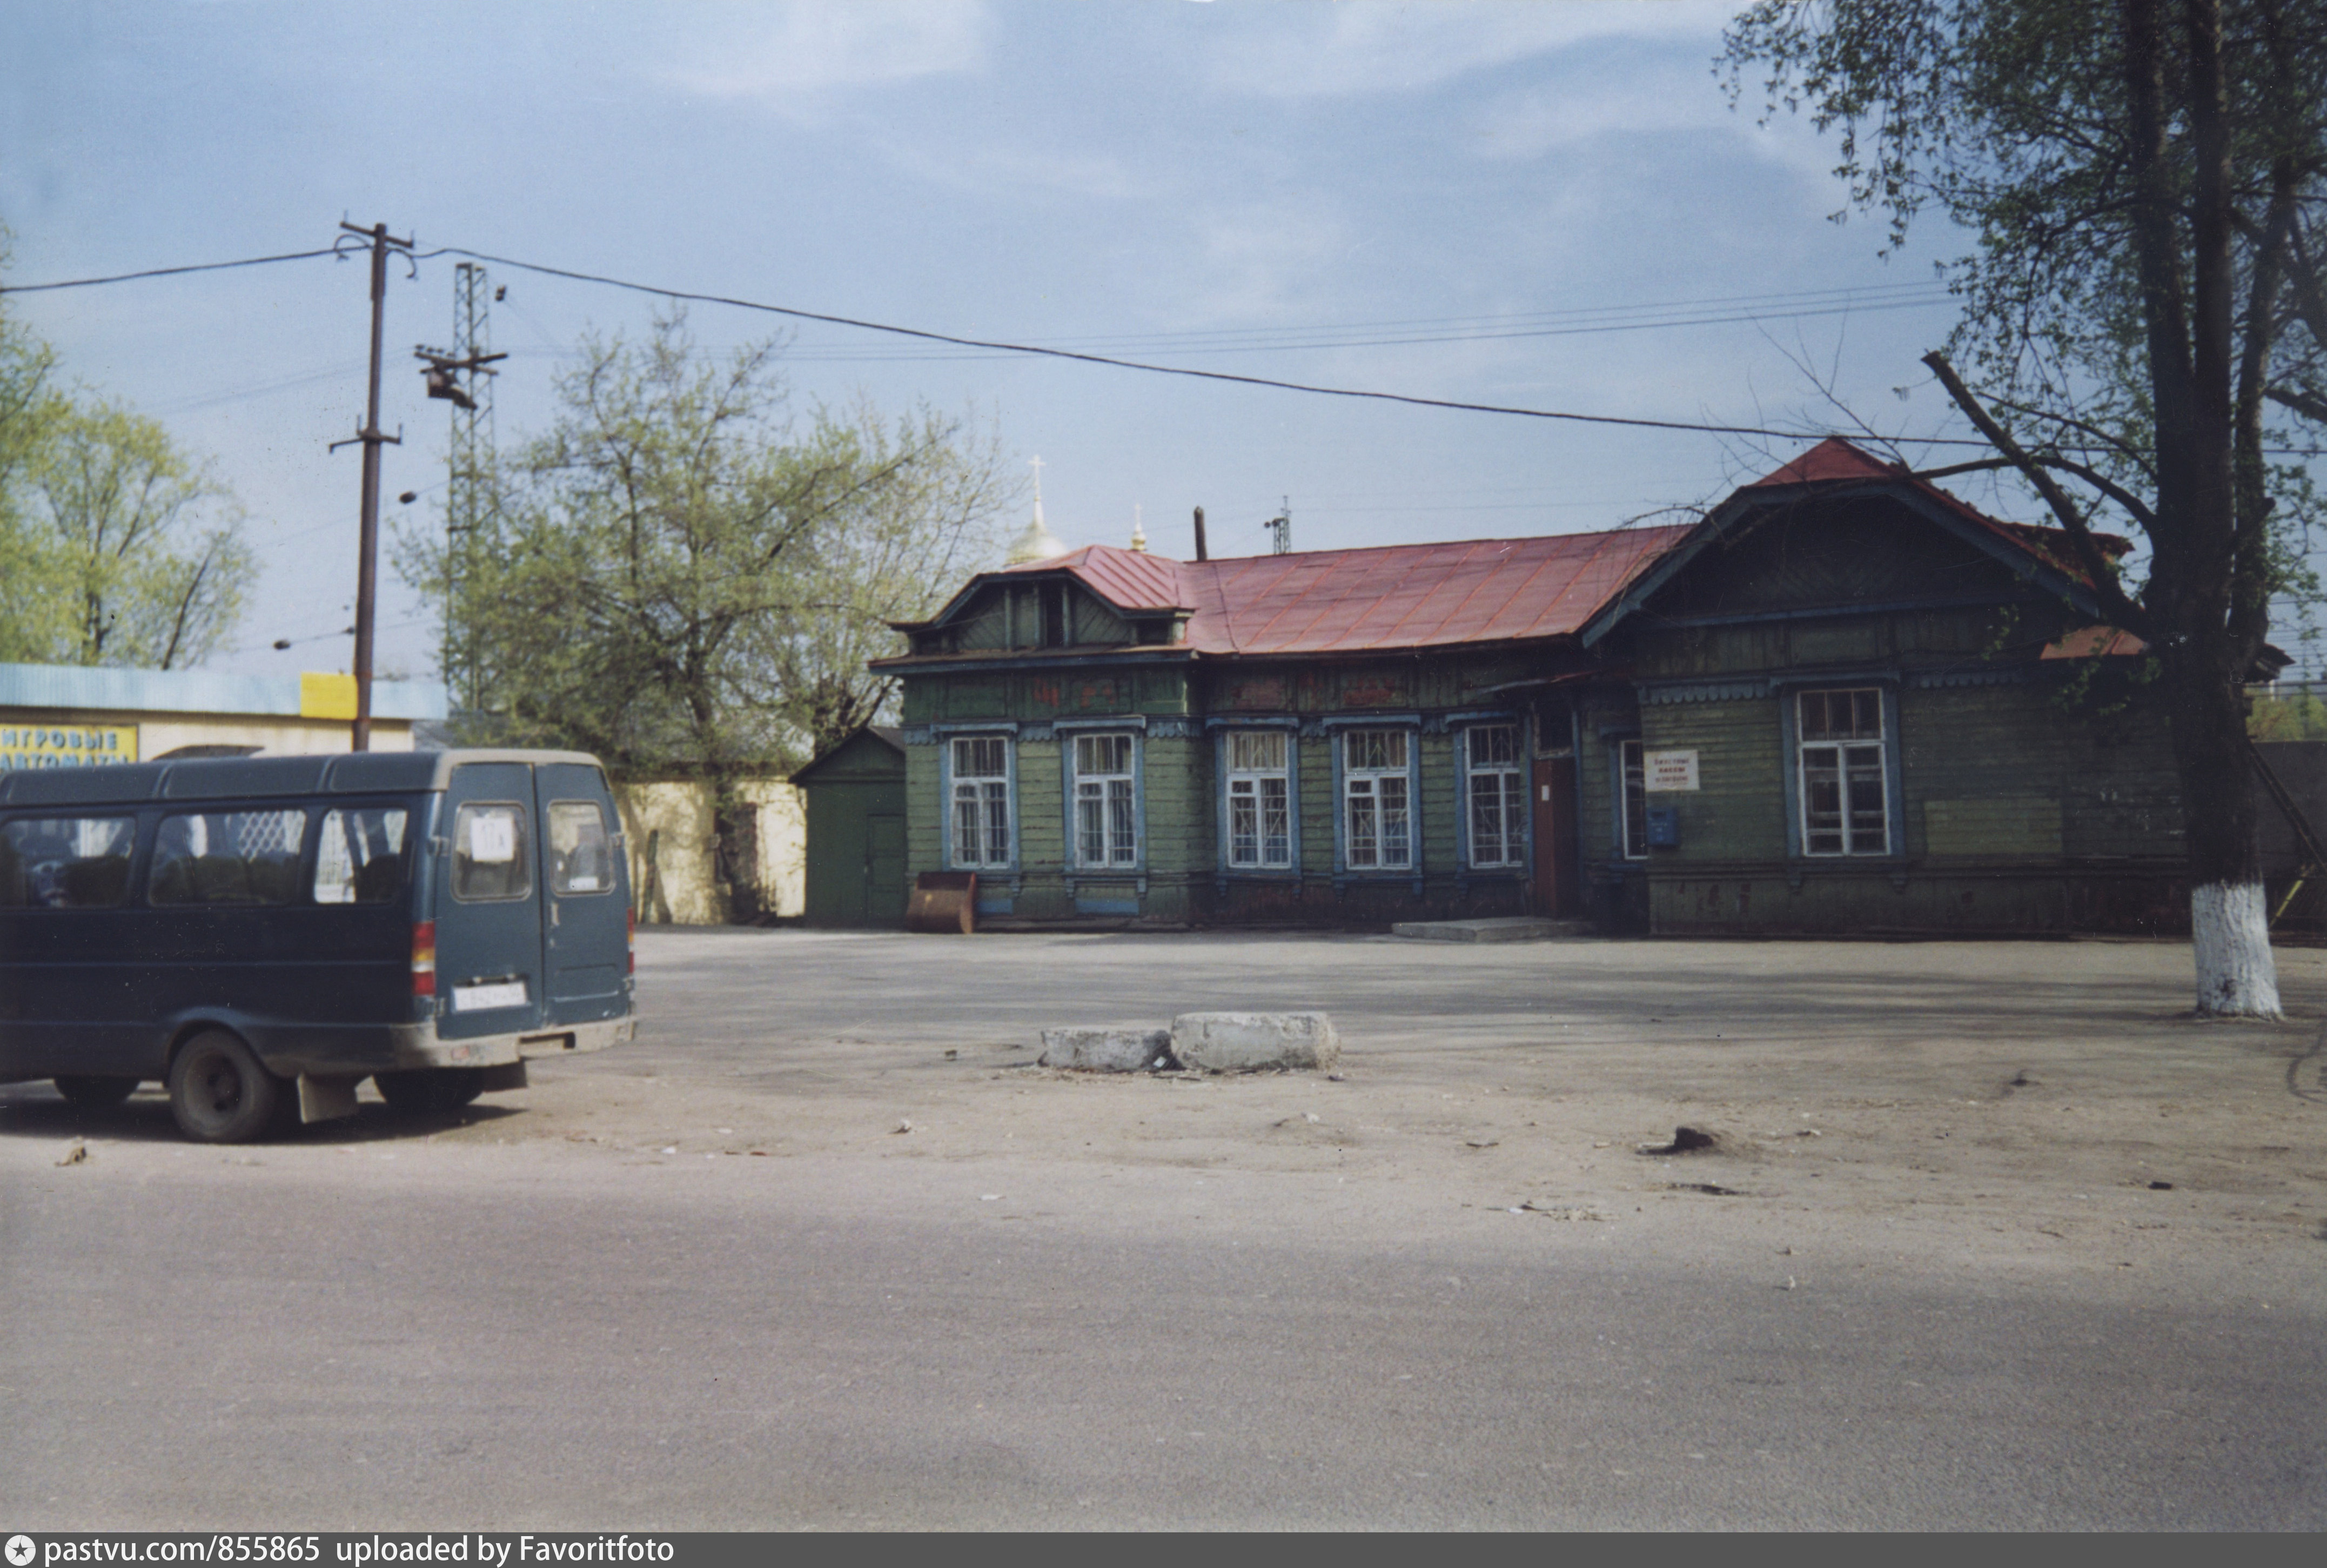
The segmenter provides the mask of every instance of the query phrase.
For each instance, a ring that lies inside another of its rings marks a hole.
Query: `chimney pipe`
[[[1195,554],[1194,557],[1197,562],[1205,562],[1208,558],[1204,510],[1201,506],[1195,508],[1193,513],[1193,525]]]

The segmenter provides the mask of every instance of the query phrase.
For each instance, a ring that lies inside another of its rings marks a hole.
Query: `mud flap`
[[[296,1081],[300,1123],[311,1124],[354,1115],[357,1112],[356,1087],[365,1075],[335,1075],[322,1076],[302,1073]]]
[[[480,1093],[525,1088],[528,1086],[527,1065],[523,1059],[517,1061],[481,1069]]]

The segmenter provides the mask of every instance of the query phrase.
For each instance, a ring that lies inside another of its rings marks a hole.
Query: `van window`
[[[400,807],[365,807],[332,810],[325,815],[321,831],[313,891],[317,904],[374,904],[394,902],[405,883],[406,810]]]
[[[548,809],[552,886],[558,894],[610,892],[614,885],[609,838],[601,807],[594,802],[553,801]]]
[[[126,901],[135,830],[134,818],[71,817],[15,820],[0,826],[0,907],[111,908]]]
[[[463,804],[457,810],[454,826],[453,892],[462,902],[510,900],[527,897],[531,891],[528,823],[529,812],[519,805],[506,803]]]
[[[165,817],[160,826],[148,882],[150,903],[156,906],[269,906],[293,903],[299,890],[300,856],[306,814],[303,810],[249,809]]]

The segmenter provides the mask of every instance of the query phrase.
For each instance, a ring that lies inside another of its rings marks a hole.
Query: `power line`
[[[529,272],[677,300],[718,304],[1007,356],[1048,358],[1167,376],[1407,406],[1618,427],[1763,437],[1789,441],[1813,440],[1819,432],[1591,414],[1437,398],[1370,389],[1333,387],[1181,366],[1162,365],[1065,348],[979,339],[592,274],[447,246],[419,254],[418,259],[451,255]],[[343,255],[336,247],[321,249],[34,285],[0,285],[0,294],[62,289]],[[1931,299],[1878,299],[1855,307],[1845,304],[1791,313],[1749,313],[1724,318],[1577,326],[1565,331],[1622,330],[1654,325],[1694,325],[1865,310],[1903,308],[1940,302]],[[1988,448],[1985,440],[1961,437],[1888,437],[1918,446]],[[1276,347],[1386,346],[1399,341],[1469,341],[1456,336],[1369,342],[1281,344]],[[1738,302],[1813,298],[1819,290],[1796,294],[1731,296]],[[1562,335],[1563,329],[1525,329],[1475,337]],[[1229,351],[1272,347],[1257,342],[1208,350],[1191,345],[1183,351]],[[2274,454],[2317,457],[2321,452],[2273,449]],[[1918,285],[1893,284],[1868,293],[1905,291]],[[1847,434],[1851,440],[1870,439],[1862,430]],[[1685,304],[1635,309],[1691,309]],[[1627,307],[1592,307],[1611,313]],[[1731,303],[1718,300],[1701,303],[1709,307]],[[1454,317],[1439,321],[1494,320]]]
[[[0,294],[33,293],[105,285],[142,279],[229,269],[340,255],[336,247],[326,248],[212,263],[171,266],[109,275],[27,285],[0,285]]]
[[[198,396],[154,406],[148,411],[157,416],[192,412],[225,404],[263,397],[350,375],[366,369],[366,361],[358,360],[278,379],[256,383],[225,392]]]
[[[1216,334],[1158,334],[1145,338],[1098,341],[1095,344],[1125,352],[1171,351],[1190,355],[1299,351],[1530,340],[1686,327],[1779,322],[1925,308],[1949,303],[1947,295],[1928,298],[1861,303],[1842,302],[1793,309],[1591,322],[1558,326],[1516,326],[1496,331],[1421,332],[1374,337],[1329,335],[1360,330],[1352,328],[1314,329],[1314,335],[1305,338],[1193,341]],[[930,353],[915,350],[810,345],[788,349],[786,359],[805,362],[984,361],[1007,358],[1007,353],[979,351]]]
[[[1169,352],[1192,354],[1291,351],[1514,340],[1703,325],[1772,322],[1833,315],[1928,308],[1950,303],[1954,295],[1943,287],[1915,284],[1846,287],[1656,303],[1580,307],[1547,312],[1056,337],[1043,340],[1040,347],[1112,353]],[[938,354],[916,347],[856,346],[809,341],[789,344],[784,356],[792,362],[933,362],[985,361],[1009,358],[1007,353],[967,350]],[[517,358],[578,359],[577,352],[547,341],[545,348],[514,350]]]
[[[1428,397],[1384,391],[1332,387],[1186,367],[1161,365],[1087,352],[990,340],[976,339],[723,295],[670,288],[482,253],[458,247],[441,247],[423,256],[453,255],[489,264],[677,300],[711,303],[962,347],[1099,365],[1141,372],[1407,406],[1621,427],[1756,436],[1791,441],[1812,439],[1814,433],[1750,426],[1575,413]],[[1985,439],[1928,437],[1913,439],[1912,445],[1989,448]]]

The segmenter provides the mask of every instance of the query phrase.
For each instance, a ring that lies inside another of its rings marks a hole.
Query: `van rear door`
[[[621,1017],[627,1010],[628,891],[624,857],[615,853],[620,822],[603,776],[596,767],[576,763],[541,763],[535,770],[545,844],[547,1020],[552,1026]]]
[[[444,859],[435,905],[439,1038],[453,1039],[537,1031],[544,1019],[542,887],[531,766],[521,762],[482,762],[453,769],[441,808],[435,847]]]

